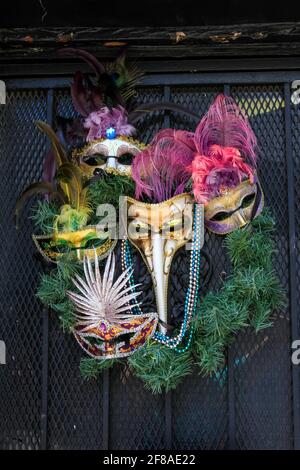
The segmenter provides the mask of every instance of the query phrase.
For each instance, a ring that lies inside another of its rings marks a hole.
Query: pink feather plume
[[[232,147],[236,148],[244,159],[249,161],[250,164],[256,165],[256,153],[257,141],[254,133],[249,123],[248,119],[236,103],[233,98],[219,94],[210,107],[207,113],[202,119],[196,129],[194,139],[198,154],[203,155],[208,155],[210,148],[214,144],[225,147]]]
[[[148,197],[152,202],[160,202],[183,192],[186,185],[192,175],[193,181],[193,190],[196,201],[205,204],[208,200],[221,194],[224,189],[235,187],[247,177],[253,183],[257,143],[256,138],[245,115],[232,98],[219,95],[211,106],[194,133],[169,129],[162,130],[156,135],[147,149],[136,156],[132,166],[132,175],[136,185],[136,198]]]
[[[254,174],[253,169],[242,159],[240,152],[236,148],[230,147],[222,147],[218,145],[212,145],[207,155],[196,155],[192,163],[193,192],[196,202],[206,204],[210,199],[221,195],[223,190],[235,187],[242,182],[245,178],[249,178],[252,183],[254,179]]]
[[[256,154],[257,140],[251,128],[247,118],[232,98],[220,94],[216,99],[198,125],[194,135],[194,140],[197,152],[191,166],[193,183],[193,192],[197,202],[206,204],[207,201],[222,194],[224,190],[232,188],[238,185],[247,177],[253,183],[254,175],[254,170],[256,163]]]
[[[191,172],[190,168],[193,160],[195,150],[193,142],[193,133],[182,131],[176,131],[173,129],[166,129],[161,131],[156,135],[148,148],[140,153],[134,158],[132,166],[132,176],[136,184],[136,200],[146,196],[154,203],[161,202],[183,192],[186,185],[191,176]]]

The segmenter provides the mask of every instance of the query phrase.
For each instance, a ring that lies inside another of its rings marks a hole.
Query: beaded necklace
[[[169,337],[163,333],[157,332],[153,335],[155,340],[179,352],[185,352],[189,347],[191,343],[193,334],[193,326],[191,326],[188,339],[186,345],[183,347],[178,347],[187,332],[190,322],[195,312],[197,301],[197,297],[199,286],[200,258],[202,210],[200,205],[195,204],[193,227],[193,237],[190,262],[189,283],[184,305],[184,317],[178,335],[173,338]],[[122,265],[123,270],[133,267],[131,249],[128,239],[122,241],[121,253]],[[132,273],[129,280],[129,281],[132,288],[134,289],[135,282]],[[136,314],[143,314],[139,305],[133,309]]]

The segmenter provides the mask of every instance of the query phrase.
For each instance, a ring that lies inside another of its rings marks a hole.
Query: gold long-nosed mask
[[[193,228],[193,201],[190,194],[181,194],[161,203],[155,204],[143,203],[127,196],[127,235],[132,244],[139,250],[151,274],[156,297],[158,314],[161,321],[160,327],[161,331],[165,332],[164,324],[168,324],[167,305],[167,301],[168,279],[172,260],[177,250],[185,245],[192,238]]]

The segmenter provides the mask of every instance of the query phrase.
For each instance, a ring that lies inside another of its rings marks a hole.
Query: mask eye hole
[[[132,153],[126,152],[128,153],[124,153],[118,157],[118,161],[120,164],[127,165],[131,165],[133,160],[134,156]]]
[[[105,240],[98,238],[94,238],[87,240],[87,241],[84,246],[84,249],[90,249],[97,248],[104,244],[106,240],[105,238]]]
[[[69,252],[72,248],[65,246],[53,246],[55,247],[51,247],[51,251],[57,254],[64,254]]]
[[[246,208],[248,207],[254,202],[256,194],[254,193],[253,193],[244,197],[242,201],[241,206],[242,208]]]
[[[139,234],[148,234],[149,229],[147,225],[141,224],[136,224],[135,227],[136,232]]]
[[[226,220],[229,216],[229,213],[225,211],[221,211],[219,212],[218,212],[209,220],[214,221],[220,221],[218,222]]]
[[[60,254],[68,253],[72,248],[68,243],[66,240],[60,239],[62,240],[57,240],[55,244],[50,243],[50,249],[53,253]]]
[[[162,232],[164,233],[168,233],[173,234],[173,233],[183,229],[184,227],[184,218],[182,213],[182,216],[175,219],[173,219],[169,221],[162,226]]]
[[[151,227],[146,223],[139,221],[132,220],[129,224],[128,227],[128,232],[132,238],[148,238],[150,235],[151,231]]]
[[[94,166],[101,165],[105,163],[106,157],[104,154],[96,154],[92,155],[83,157],[83,162],[90,166]]]

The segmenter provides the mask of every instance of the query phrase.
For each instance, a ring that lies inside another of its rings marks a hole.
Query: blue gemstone
[[[111,140],[115,139],[117,134],[116,133],[116,129],[112,127],[108,127],[110,128],[106,129],[106,137]]]

